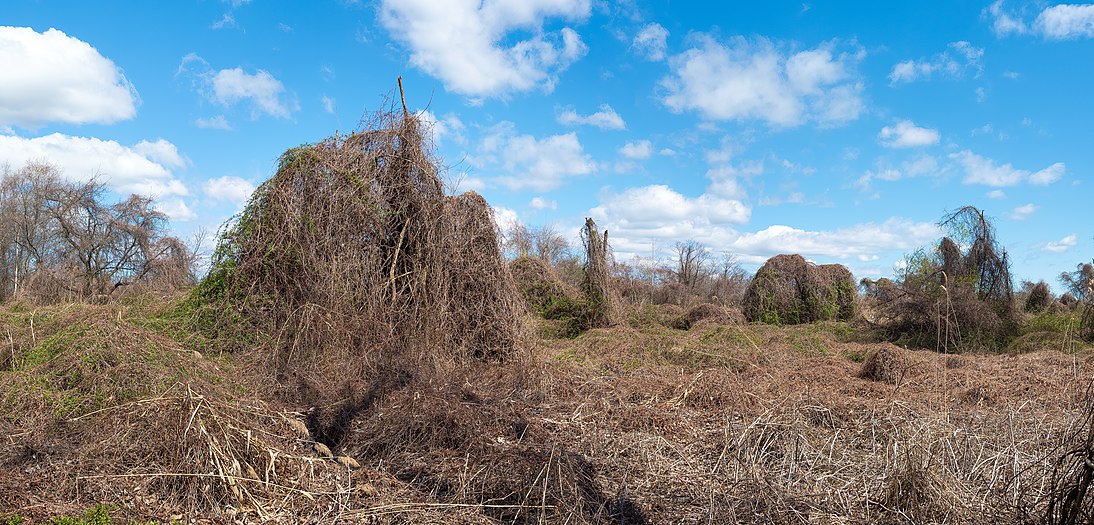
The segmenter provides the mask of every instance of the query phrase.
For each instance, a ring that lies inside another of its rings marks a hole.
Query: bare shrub
[[[799,324],[831,319],[848,320],[854,316],[857,300],[854,281],[850,272],[842,265],[828,265],[818,266],[808,263],[801,255],[784,255],[773,256],[759,269],[746,290],[743,301],[743,313],[748,320],[774,324]]]

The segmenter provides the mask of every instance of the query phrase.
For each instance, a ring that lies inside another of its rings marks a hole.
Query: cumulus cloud
[[[18,126],[28,129],[35,129],[47,123],[56,122],[74,124],[94,123],[105,124],[134,118],[138,101],[136,91],[117,66],[87,43],[53,28],[39,34],[31,28],[0,27],[0,89],[0,126]]]
[[[516,211],[508,208],[496,206],[492,208],[492,215],[496,226],[503,236],[508,236],[518,227],[522,224]]]
[[[934,129],[919,127],[909,120],[902,120],[891,126],[883,127],[879,133],[878,137],[884,147],[895,148],[906,148],[927,146],[939,143],[940,135],[938,131]]]
[[[1077,235],[1073,234],[1056,241],[1049,242],[1044,244],[1043,250],[1052,253],[1062,253],[1077,245],[1078,241]]]
[[[589,115],[580,115],[572,109],[567,109],[558,115],[557,119],[559,123],[566,125],[590,125],[605,130],[621,130],[626,128],[625,122],[611,106],[607,104],[600,105],[598,111]]]
[[[203,183],[202,188],[205,195],[212,200],[229,202],[238,207],[246,203],[254,191],[256,187],[247,180],[233,176],[223,176],[218,178],[208,180]]]
[[[998,0],[985,9],[984,14],[991,19],[993,31],[1000,37],[1029,34],[1038,35],[1047,40],[1068,40],[1094,37],[1094,4],[1060,4],[1044,7],[1031,22],[1027,22],[1021,15],[1008,11],[1004,6],[1003,0]]]
[[[157,197],[189,195],[184,184],[175,177],[171,168],[179,168],[186,164],[185,158],[180,155],[174,145],[164,140],[153,142],[143,141],[130,148],[113,141],[54,133],[43,137],[27,138],[16,136],[0,136],[0,163],[7,163],[13,166],[20,166],[30,161],[46,161],[57,166],[68,179],[75,180],[85,180],[94,177],[122,195],[132,193]]]
[[[440,117],[427,110],[420,110],[417,115],[425,130],[430,133],[434,142],[438,144],[445,140],[451,139],[458,144],[463,144],[467,141],[462,133],[465,127],[462,121],[454,114],[450,113]]]
[[[836,53],[832,44],[787,55],[769,40],[761,38],[750,40],[743,37],[735,37],[724,43],[708,35],[694,36],[695,46],[669,59],[671,74],[659,81],[664,93],[662,100],[673,112],[695,111],[710,120],[760,120],[777,127],[792,127],[811,121],[830,125],[857,119],[863,110],[862,83],[854,78],[853,67],[861,57],[861,53]]]
[[[1037,209],[1036,205],[1030,203],[1014,208],[1010,214],[1010,218],[1017,221],[1024,220],[1032,216]]]
[[[590,0],[496,0],[485,2],[439,2],[432,0],[383,0],[380,9],[380,21],[393,37],[409,47],[411,64],[441,80],[450,91],[473,97],[503,97],[513,92],[524,92],[537,88],[551,92],[559,74],[587,53],[587,48],[576,31],[568,27],[555,31],[543,31],[547,19],[556,18],[577,22],[586,19],[590,12]],[[513,34],[532,33],[527,39],[515,40]]]
[[[655,23],[650,23],[642,28],[633,39],[632,46],[636,51],[649,60],[654,61],[659,61],[664,60],[666,56],[668,31],[662,25]]]
[[[1065,164],[1061,162],[1055,163],[1035,173],[1013,167],[1010,163],[1000,165],[991,159],[976,154],[968,150],[963,150],[949,155],[951,159],[956,161],[965,171],[964,183],[969,184],[979,184],[996,187],[1014,186],[1022,182],[1027,182],[1037,185],[1048,185],[1062,178],[1066,170]]]
[[[158,200],[154,202],[154,208],[159,211],[167,215],[171,220],[184,222],[192,220],[198,216],[182,199],[168,199],[166,200]]]
[[[998,200],[1006,198],[1006,193],[1002,190],[997,189],[988,192],[986,197],[993,199]]]
[[[928,80],[935,75],[942,75],[960,79],[969,69],[974,70],[977,76],[984,70],[981,61],[985,50],[972,46],[968,41],[958,41],[949,44],[949,49],[931,57],[904,61],[897,64],[892,68],[889,77],[891,84],[908,83],[920,80]]]
[[[743,262],[758,263],[778,253],[799,253],[811,258],[856,259],[862,261],[876,261],[880,254],[898,250],[910,250],[937,239],[940,232],[935,224],[892,218],[882,223],[868,223],[832,230],[808,230],[785,225],[773,225],[756,232],[740,232],[736,228],[750,221],[751,210],[745,203],[710,191],[695,197],[685,196],[665,185],[652,185],[601,196],[599,205],[590,210],[589,214],[613,233],[613,246],[620,257],[649,254],[651,250],[664,250],[680,239],[695,239],[717,250],[725,250],[738,255]]]
[[[640,160],[649,158],[652,153],[652,143],[648,140],[638,140],[640,141],[626,143],[619,151],[624,157],[635,160]]]
[[[1057,162],[1044,169],[1034,173],[1029,176],[1029,183],[1036,185],[1048,185],[1061,179],[1065,172],[1065,164],[1061,162]]]
[[[552,200],[548,200],[541,197],[535,197],[529,202],[529,206],[534,209],[541,210],[553,210],[557,209],[557,202]]]
[[[591,174],[599,167],[586,152],[575,133],[569,133],[538,138],[530,135],[516,133],[511,123],[502,123],[484,138],[480,148],[480,155],[468,159],[480,167],[499,167],[509,175],[497,177],[496,182],[512,190],[529,189],[540,191],[548,191],[558,188],[569,177]]]
[[[783,225],[774,225],[757,232],[743,234],[730,244],[737,253],[750,255],[761,260],[780,253],[797,253],[807,257],[825,257],[839,259],[861,258],[872,259],[875,254],[895,250],[910,250],[937,239],[940,233],[936,224],[916,222],[899,218],[891,218],[882,223],[868,223],[827,231],[810,231]]]
[[[220,70],[207,79],[211,90],[208,95],[212,101],[228,107],[243,101],[250,101],[253,119],[263,114],[277,118],[290,118],[293,111],[298,109],[297,104],[286,98],[284,85],[267,71],[259,70],[255,73],[247,73],[240,67]]]
[[[1060,4],[1045,8],[1038,16],[1033,26],[1046,38],[1061,40],[1094,37],[1094,4]]]

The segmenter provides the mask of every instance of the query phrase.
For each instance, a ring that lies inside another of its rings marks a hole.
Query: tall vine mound
[[[847,268],[839,264],[817,265],[807,262],[802,256],[782,254],[771,258],[760,268],[746,289],[742,305],[742,312],[749,321],[780,325],[801,324],[827,320],[849,320],[854,317],[857,306],[857,296],[853,276]]]
[[[242,213],[222,231],[209,274],[190,298],[204,325],[229,345],[248,338],[223,337],[226,333],[254,330],[262,340],[250,345],[260,347],[268,368],[284,376],[327,383],[335,370],[338,377],[376,378],[379,371],[406,377],[416,365],[449,363],[467,359],[500,360],[516,346],[523,306],[500,252],[490,207],[477,193],[446,196],[435,163],[425,147],[416,116],[392,111],[375,115],[364,131],[330,137],[318,143],[289,149],[281,156],[276,174],[258,188]]]

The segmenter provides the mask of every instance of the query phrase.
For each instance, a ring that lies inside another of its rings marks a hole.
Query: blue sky
[[[403,75],[409,105],[431,123],[437,155],[444,160],[452,191],[479,190],[495,208],[499,224],[553,225],[572,237],[588,215],[610,230],[617,259],[668,260],[674,241],[697,239],[716,253],[735,253],[750,269],[776,253],[801,253],[813,261],[846,263],[859,277],[890,275],[903,254],[939,238],[934,224],[945,212],[970,203],[993,217],[1018,278],[1051,280],[1094,253],[1090,180],[1094,167],[1094,105],[1088,99],[1094,79],[1094,5],[1029,2],[655,2],[575,0],[296,2],[206,0],[193,2],[92,2],[6,1],[0,16],[0,161],[16,169],[29,159],[53,161],[73,180],[96,175],[116,192],[154,194],[180,235],[216,228],[237,210],[255,185],[269,177],[284,149],[355,129],[367,112],[381,109]]]

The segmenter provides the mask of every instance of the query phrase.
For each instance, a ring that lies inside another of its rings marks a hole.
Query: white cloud
[[[1064,163],[1056,163],[1035,173],[1015,168],[1009,163],[998,165],[991,159],[976,154],[968,150],[963,150],[949,155],[951,159],[956,161],[965,171],[964,183],[969,184],[981,184],[996,187],[1014,186],[1024,181],[1038,185],[1048,185],[1062,177],[1066,168]]]
[[[1021,16],[1008,12],[1003,6],[1003,0],[998,0],[984,10],[984,15],[991,18],[993,30],[998,37],[1013,35],[1037,34],[1048,40],[1065,40],[1094,37],[1094,4],[1061,4],[1049,6],[1042,9],[1031,23],[1023,20]]]
[[[1046,168],[1034,173],[1029,176],[1029,183],[1036,185],[1048,185],[1060,179],[1064,175],[1066,167],[1064,163],[1060,162],[1057,162]]]
[[[904,61],[899,63],[894,66],[889,76],[891,84],[908,83],[920,80],[927,80],[936,74],[948,76],[952,78],[960,78],[967,70],[974,69],[977,76],[984,70],[980,62],[983,56],[984,50],[973,46],[968,41],[958,41],[949,44],[949,49],[931,57]]]
[[[872,187],[871,183],[873,180],[892,181],[915,177],[943,175],[947,171],[945,166],[940,166],[937,159],[930,155],[921,155],[912,159],[903,161],[898,168],[884,162],[878,162],[874,170],[868,170],[853,185],[863,190],[870,190]]]
[[[1062,253],[1077,245],[1078,241],[1077,235],[1073,234],[1064,237],[1058,241],[1048,242],[1043,246],[1043,250],[1053,253]]]
[[[133,118],[136,114],[136,106],[139,102],[134,88],[116,65],[87,43],[55,29],[39,33],[30,28],[0,27],[0,102],[0,127],[16,125],[28,129],[35,129],[49,122],[76,124],[92,123],[107,124]]]
[[[649,158],[652,153],[652,143],[648,140],[638,140],[640,141],[626,143],[619,151],[624,157],[635,160],[640,160]]]
[[[901,120],[894,126],[883,127],[878,136],[883,145],[890,148],[906,148],[927,146],[939,143],[940,135],[938,131],[934,129],[918,127],[911,120]]]
[[[880,224],[868,223],[827,231],[810,231],[783,225],[774,225],[757,232],[742,235],[731,244],[735,252],[765,259],[771,256],[782,253],[796,253],[808,257],[826,257],[839,259],[860,258],[872,259],[876,254],[893,250],[910,250],[937,239],[940,233],[936,224],[915,222],[904,219],[891,218]]]
[[[203,191],[207,197],[213,200],[230,202],[238,207],[240,207],[248,201],[255,189],[255,186],[247,180],[233,176],[223,176],[218,178],[207,180],[202,186]]]
[[[620,193],[602,196],[600,205],[590,210],[590,215],[610,231],[614,237],[612,242],[617,251],[632,253],[648,253],[650,245],[661,245],[687,239],[705,239],[714,236],[728,236],[734,233],[730,225],[747,223],[751,215],[751,209],[742,201],[707,193],[696,197],[687,197],[664,185],[653,185],[626,189]]]
[[[662,25],[655,23],[650,23],[642,28],[634,38],[632,43],[632,47],[650,61],[660,61],[665,59],[667,47],[667,39],[669,32]]]
[[[570,133],[539,138],[514,132],[512,124],[507,122],[499,125],[483,139],[480,151],[483,156],[468,158],[471,162],[483,167],[487,165],[500,165],[501,171],[511,174],[495,178],[496,182],[512,190],[531,189],[538,191],[549,191],[561,186],[567,177],[585,175],[597,171],[598,166],[585,151],[575,133]]]
[[[552,200],[548,200],[538,196],[531,199],[528,205],[534,209],[541,210],[557,210],[557,202]]]
[[[496,0],[484,2],[466,1],[439,2],[434,0],[383,0],[380,9],[380,21],[393,37],[409,47],[411,63],[428,74],[440,79],[450,91],[473,97],[503,97],[512,92],[523,92],[538,88],[548,92],[552,91],[558,75],[587,53],[587,47],[576,32],[568,26],[553,32],[543,31],[546,19],[559,17],[569,21],[582,21],[590,14],[590,0]],[[513,35],[531,32],[527,39],[517,40]]]
[[[505,236],[511,233],[514,229],[522,224],[516,211],[508,208],[494,206],[492,209],[494,222],[500,232]]]
[[[611,106],[607,104],[599,105],[599,111],[589,115],[579,115],[572,109],[567,109],[558,115],[557,119],[559,123],[566,125],[590,125],[602,129],[621,130],[626,128],[625,122]]]
[[[1024,220],[1031,217],[1038,207],[1031,203],[1014,208],[1011,212],[1010,218],[1017,221]]]
[[[193,219],[197,217],[196,213],[181,199],[169,199],[167,200],[158,200],[154,202],[155,209],[167,215],[171,220],[185,222]]]
[[[988,198],[999,200],[1006,198],[1006,194],[1003,190],[997,189],[991,191],[986,194]]]
[[[199,118],[195,120],[195,125],[200,128],[211,129],[231,130],[232,127],[224,115],[217,115],[210,118]]]
[[[629,188],[619,193],[602,195],[598,206],[590,210],[590,215],[611,232],[613,246],[618,256],[624,258],[636,255],[647,256],[651,250],[664,250],[676,241],[694,239],[717,251],[725,250],[738,255],[744,262],[759,263],[778,253],[798,253],[811,258],[856,259],[862,261],[877,261],[880,254],[896,250],[910,250],[937,239],[940,233],[935,224],[892,218],[880,224],[868,223],[834,230],[814,231],[783,225],[773,225],[757,232],[738,232],[734,226],[749,222],[751,209],[741,201],[719,196],[710,191],[696,197],[687,197],[664,185]]]
[[[152,161],[171,168],[184,168],[189,164],[189,160],[182,156],[178,151],[175,145],[163,139],[159,139],[153,143],[144,139],[133,147],[133,151]]]
[[[251,102],[253,119],[262,114],[280,118],[290,118],[293,111],[298,109],[297,104],[284,98],[284,85],[267,71],[259,70],[253,74],[245,73],[241,67],[230,69],[223,69],[208,77],[208,82],[211,92],[207,94],[211,100],[227,107],[246,100]]]
[[[450,113],[440,118],[433,113],[427,110],[421,110],[417,112],[417,116],[424,129],[431,133],[432,138],[435,143],[439,143],[448,138],[452,138],[457,144],[464,144],[466,140],[463,134],[464,126],[463,122],[454,114]]]
[[[1059,4],[1044,9],[1038,16],[1034,23],[1034,27],[1046,38],[1061,40],[1094,37],[1094,4]]]
[[[335,111],[335,99],[326,95],[321,96],[321,102],[325,112],[332,115]]]
[[[225,13],[222,18],[215,22],[210,26],[211,29],[218,30],[226,28],[232,28],[237,27],[237,23],[233,16],[229,13]]]
[[[183,166],[185,161],[172,144],[162,140],[153,143],[144,141],[131,148],[112,141],[54,133],[43,137],[27,138],[16,136],[0,136],[0,163],[7,163],[13,166],[20,166],[30,161],[44,161],[56,165],[69,180],[87,180],[94,177],[122,195],[132,193],[156,197],[188,195],[188,190],[174,175],[170,168]]]
[[[856,119],[863,112],[862,83],[855,80],[852,71],[853,65],[862,57],[861,53],[834,54],[833,45],[826,44],[814,49],[786,55],[771,42],[762,38],[751,41],[743,37],[734,37],[724,44],[707,35],[697,35],[693,47],[669,60],[671,75],[662,79],[660,85],[664,92],[663,102],[675,112],[692,110],[711,120],[761,120],[773,126],[784,127],[796,126],[811,120],[823,124],[836,124]]]
[[[997,0],[989,6],[986,10],[993,20],[992,27],[997,36],[1006,36],[1010,34],[1023,34],[1028,33],[1029,29],[1025,22],[1012,16],[1003,9],[1003,0]]]

